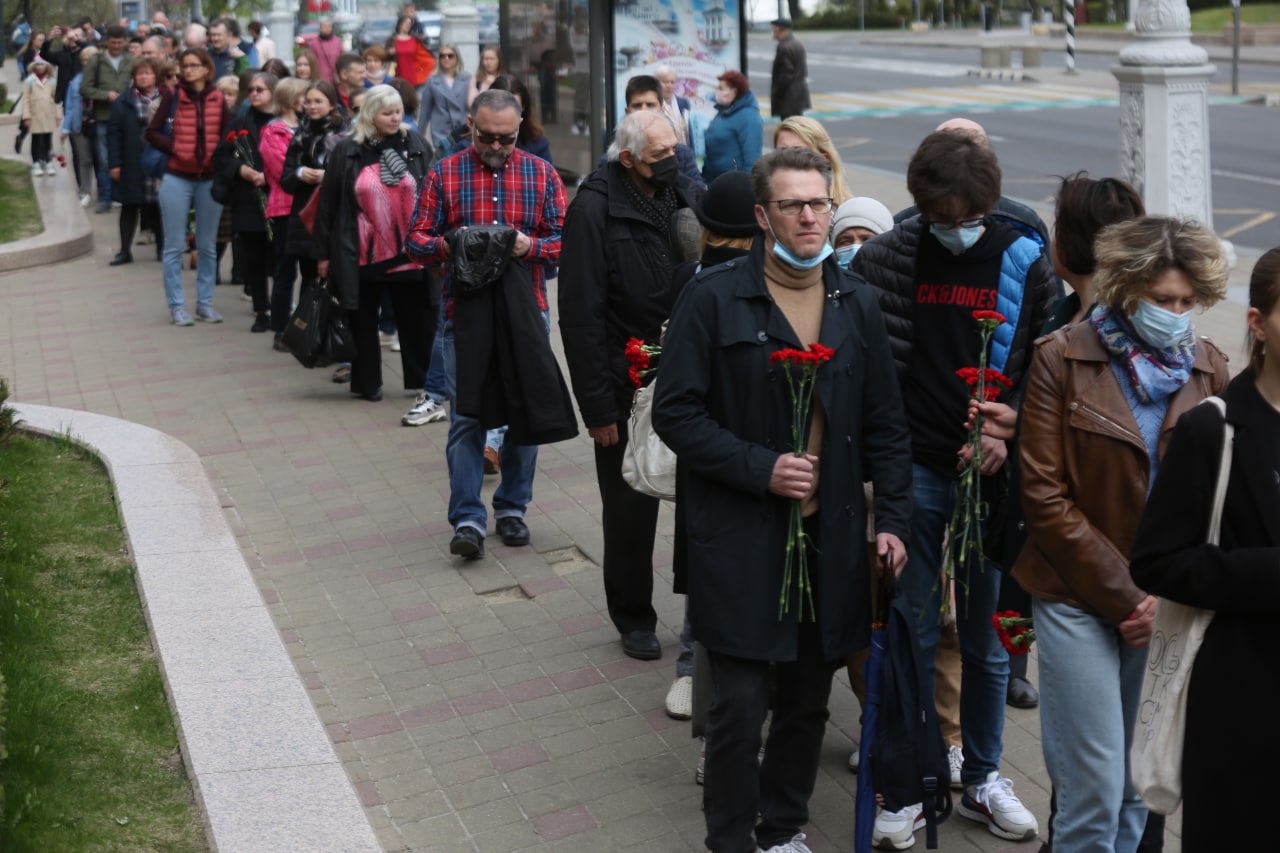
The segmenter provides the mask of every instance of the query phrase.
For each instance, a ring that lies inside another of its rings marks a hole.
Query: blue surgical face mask
[[[1134,313],[1129,319],[1140,338],[1149,345],[1158,349],[1170,349],[1181,341],[1189,332],[1191,315],[1190,311],[1179,314],[1163,309],[1141,298]]]
[[[777,239],[768,216],[764,216],[770,233],[773,238],[773,244],[772,253],[782,262],[796,269],[805,270],[812,269],[822,264],[833,252],[832,246],[828,243],[824,243],[822,249],[815,257],[808,259],[799,259]]]
[[[930,232],[943,246],[954,254],[960,254],[973,247],[982,235],[984,227],[980,225],[969,228],[959,227],[947,230],[940,230],[931,224]]]
[[[838,265],[844,269],[848,269],[854,257],[860,249],[860,244],[851,244],[851,245],[835,249]]]

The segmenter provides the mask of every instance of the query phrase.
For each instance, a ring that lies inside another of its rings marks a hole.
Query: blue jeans
[[[487,532],[487,511],[481,495],[484,475],[484,453],[486,433],[477,419],[460,415],[456,408],[456,354],[452,321],[445,321],[437,338],[443,339],[441,353],[446,382],[446,394],[451,403],[451,419],[446,448],[451,490],[447,517],[454,528],[473,527],[483,535]],[[499,457],[500,482],[493,496],[494,519],[506,517],[522,518],[532,497],[538,447],[504,444]],[[549,334],[549,314],[543,311],[543,318]]]
[[[185,301],[182,282],[182,259],[186,245],[188,213],[194,203],[195,209],[195,234],[198,256],[196,280],[198,305],[213,305],[217,259],[215,243],[222,207],[211,199],[212,180],[195,182],[167,173],[163,178],[158,193],[164,232],[163,271],[166,300],[170,308],[182,306]]]
[[[445,311],[444,300],[441,300],[439,311],[437,330],[434,340],[429,363],[429,367],[425,381],[424,393],[432,400],[438,404],[443,404],[448,397],[448,389],[444,366],[443,345],[445,322]]]
[[[989,773],[1000,769],[1005,705],[1008,677],[1008,655],[998,640],[991,621],[999,594],[1001,574],[990,562],[980,571],[975,569],[968,579],[968,595],[958,582],[955,611],[962,663],[960,706],[964,762],[961,781],[967,786],[984,782]],[[932,690],[935,680],[935,662],[940,634],[939,615],[941,594],[946,594],[939,583],[944,535],[953,504],[953,481],[917,464],[913,466],[913,507],[910,558],[900,580],[900,588],[917,618],[915,627],[927,670],[926,682]],[[932,694],[925,701],[934,702]]]
[[[1042,744],[1045,760],[1056,794],[1056,811],[1052,826],[1053,853],[1134,853],[1144,832],[1148,811],[1131,785],[1128,759],[1147,658],[1147,649],[1127,647],[1116,627],[1108,621],[1066,604],[1032,599],[1040,672]]]
[[[111,204],[111,180],[109,172],[108,134],[109,122],[103,120],[96,122],[96,137],[95,141],[96,153],[96,164],[98,195],[99,204]]]

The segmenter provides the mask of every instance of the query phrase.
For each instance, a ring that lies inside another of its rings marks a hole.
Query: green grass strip
[[[0,495],[0,668],[7,682],[6,759],[0,767],[5,812],[0,823],[0,849],[10,853],[77,853],[81,851],[206,851],[200,815],[179,752],[176,731],[145,622],[110,482],[100,462],[68,441],[19,436],[0,448],[0,481],[8,480]]]
[[[9,160],[0,160],[0,243],[5,243],[39,234],[43,229],[43,222],[34,193],[29,162]]]

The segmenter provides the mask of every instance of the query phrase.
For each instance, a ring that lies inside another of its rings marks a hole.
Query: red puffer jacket
[[[230,114],[222,93],[210,85],[198,91],[183,83],[173,91],[164,96],[146,132],[146,139],[149,144],[169,155],[168,172],[184,179],[198,181],[213,180],[212,157],[224,130],[230,124]],[[164,128],[173,109],[173,127],[172,136],[166,134]],[[178,98],[176,108],[172,100]]]

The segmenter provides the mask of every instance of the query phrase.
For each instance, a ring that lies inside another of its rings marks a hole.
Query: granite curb
[[[16,404],[23,428],[37,433],[68,437],[95,453],[109,470],[136,571],[137,584],[175,718],[188,771],[203,813],[211,850],[295,853],[300,850],[382,851],[373,829],[275,627],[197,454],[186,444],[158,430],[103,415],[39,405]]]
[[[33,184],[44,227],[38,235],[0,245],[0,273],[41,266],[78,257],[92,252],[94,244],[93,232],[86,210],[80,205],[74,185],[75,177],[70,168],[59,168],[51,179],[47,177],[35,179]],[[0,116],[0,126],[13,125],[12,116]],[[25,162],[19,155],[3,154],[4,159]]]

